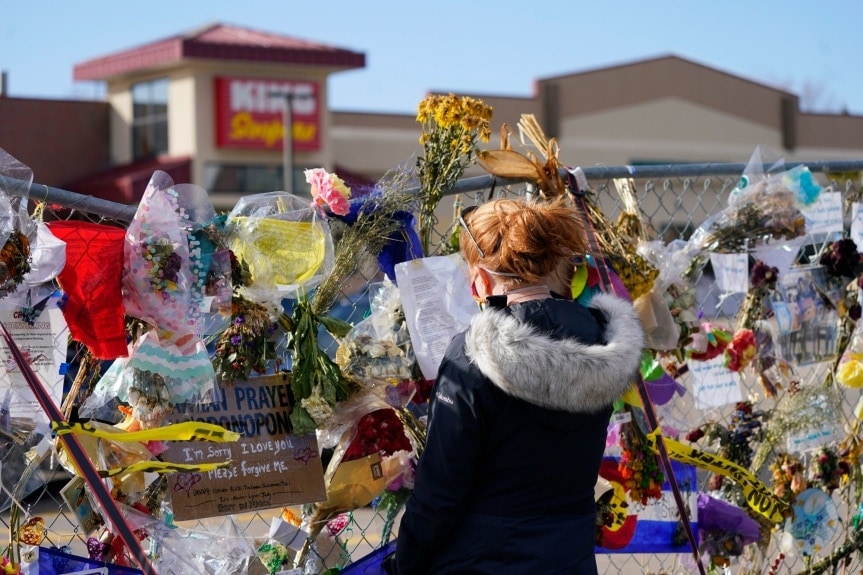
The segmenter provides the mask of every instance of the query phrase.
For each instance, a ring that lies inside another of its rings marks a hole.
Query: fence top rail
[[[616,178],[650,179],[719,176],[735,176],[743,173],[747,165],[740,163],[695,163],[691,164],[595,166],[581,168],[587,180],[606,180]],[[61,205],[65,207],[125,222],[131,221],[137,209],[137,205],[128,205],[81,194],[33,182],[29,188],[29,197],[37,201]],[[445,195],[450,195],[487,189],[497,186],[503,186],[525,183],[523,179],[502,178],[490,175],[461,178]],[[863,171],[863,160],[790,162],[783,165],[785,169],[806,165],[810,171],[829,174]],[[13,194],[18,193],[22,187],[19,180],[0,175],[0,189],[8,190]],[[561,168],[561,173],[565,176],[569,168]],[[764,164],[765,172],[773,165]]]

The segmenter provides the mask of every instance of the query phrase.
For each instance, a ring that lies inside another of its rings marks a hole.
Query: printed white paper
[[[435,379],[444,354],[452,338],[468,327],[470,320],[479,310],[471,295],[466,264],[459,253],[448,256],[438,256],[407,261],[395,266],[395,272],[413,350],[424,377],[428,379]]]
[[[723,292],[730,293],[744,293],[748,291],[749,283],[748,254],[741,253],[739,254],[711,254],[710,259],[712,264],[717,285]]]
[[[6,328],[30,365],[57,405],[61,405],[64,377],[60,372],[60,366],[66,361],[67,337],[67,325],[60,309],[56,307],[56,299],[52,298],[47,307],[36,319],[32,326],[22,318],[22,309],[9,301],[0,302],[0,320]],[[14,416],[41,422],[47,422],[47,417],[18,367],[4,340],[0,338],[0,403]]]
[[[800,433],[789,435],[787,439],[787,450],[792,453],[801,453],[820,448],[840,439],[837,435],[835,429],[831,426],[826,426],[816,429],[810,429]]]
[[[696,408],[701,409],[716,407],[742,401],[742,394],[740,388],[738,375],[724,366],[724,354],[707,361],[688,361]]]
[[[782,244],[771,244],[758,246],[752,250],[753,257],[761,261],[766,265],[777,268],[777,270],[780,278],[791,268],[798,254],[802,241],[801,239],[787,241]]]
[[[858,247],[858,252],[863,246],[863,203],[855,202],[852,205],[852,217],[850,229],[850,237]]]
[[[843,214],[841,194],[838,192],[822,192],[815,203],[801,211],[807,221],[807,233],[811,234],[818,233],[824,233],[843,232]]]

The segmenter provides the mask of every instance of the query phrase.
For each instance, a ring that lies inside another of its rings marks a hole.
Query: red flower
[[[378,452],[383,456],[387,456],[399,451],[412,451],[412,447],[404,431],[404,427],[401,421],[393,410],[388,408],[383,408],[369,413],[360,418],[356,426],[356,432],[343,457],[342,461],[349,461],[362,458]]]
[[[735,334],[731,342],[725,349],[726,367],[732,371],[736,372],[742,370],[750,363],[757,353],[756,341],[754,333],[751,329],[742,329]]]
[[[700,428],[695,428],[686,435],[685,438],[687,441],[694,442],[700,439],[705,436],[705,432]]]

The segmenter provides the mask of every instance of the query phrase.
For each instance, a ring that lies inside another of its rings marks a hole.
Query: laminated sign
[[[241,435],[237,442],[215,443],[200,441],[177,441],[162,455],[165,461],[186,464],[216,463],[230,461],[228,466],[203,472],[170,473],[168,487],[176,520],[196,519],[320,501],[326,499],[323,470],[315,434],[296,436],[291,433],[290,377],[284,373],[221,385],[214,403],[197,405],[174,416],[176,422],[189,419],[220,425]]]

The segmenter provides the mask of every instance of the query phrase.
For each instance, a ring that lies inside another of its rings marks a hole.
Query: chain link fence
[[[631,183],[649,240],[687,239],[702,223],[725,207],[745,166],[736,164],[709,165],[627,166],[584,169],[592,196],[609,222],[616,222],[625,207],[616,187],[622,179]],[[15,413],[0,413],[5,422],[0,440],[2,459],[2,524],[10,530],[10,514],[20,502],[24,516],[42,516],[45,520],[45,540],[41,545],[58,547],[86,557],[86,537],[59,489],[71,478],[50,456],[38,465],[30,465],[28,453],[45,436],[36,430],[15,429]],[[314,573],[360,558],[398,536],[398,520],[378,512],[374,505],[349,513],[347,528],[313,547],[313,557],[305,572]],[[852,573],[863,571],[863,562],[852,552],[831,561],[831,553],[858,546],[853,519],[860,497],[853,485],[844,485],[832,494],[840,513],[835,534],[810,558],[787,551],[776,565],[775,573],[831,572]],[[135,206],[124,206],[34,184],[29,197],[40,205],[45,220],[76,220],[125,227],[134,215]],[[465,178],[445,196],[438,210],[436,253],[446,253],[452,234],[458,232],[452,212],[460,206],[477,205],[494,198],[530,195],[534,191],[527,183],[485,177]],[[632,553],[598,554],[600,573],[641,573],[662,574],[698,572],[690,554]],[[854,411],[860,392],[825,384],[832,368],[828,351],[820,354],[826,361],[799,366],[794,375],[800,388],[821,387],[840,407],[835,414],[838,426],[846,430],[856,430]],[[376,266],[358,264],[354,274],[344,284],[330,314],[354,324],[367,316],[371,292],[384,275]],[[689,392],[656,409],[663,426],[683,434],[708,420],[728,427],[735,416],[734,405],[702,409],[697,408]],[[732,325],[744,296],[722,294],[710,273],[703,270],[691,279],[697,286],[697,308],[702,315],[720,324]],[[861,200],[861,161],[808,164],[822,186],[841,192],[845,204]],[[281,508],[188,523],[189,528],[215,531],[232,522],[245,536],[259,544],[265,539],[272,518],[281,515]],[[727,570],[743,573],[767,573],[783,552],[781,530],[769,534],[769,545],[748,546],[745,553],[732,561]],[[741,379],[744,397],[753,401],[753,410],[768,412],[776,409],[780,400],[766,397],[755,378],[745,374]],[[814,255],[830,238],[806,237],[800,254]],[[708,491],[709,474],[699,470],[697,491]],[[687,372],[677,378],[689,391],[693,388]],[[68,364],[75,365],[81,352],[71,347]],[[249,573],[267,572],[257,560],[250,566]],[[765,464],[758,475],[769,486],[770,474]],[[338,342],[322,340],[328,351],[334,353]],[[334,224],[334,240],[338,242],[341,230]],[[846,209],[846,231],[852,211]],[[835,331],[818,337],[838,337]],[[800,255],[798,265],[809,263]],[[564,545],[566,534],[559,534]],[[817,457],[813,452],[803,458]]]

